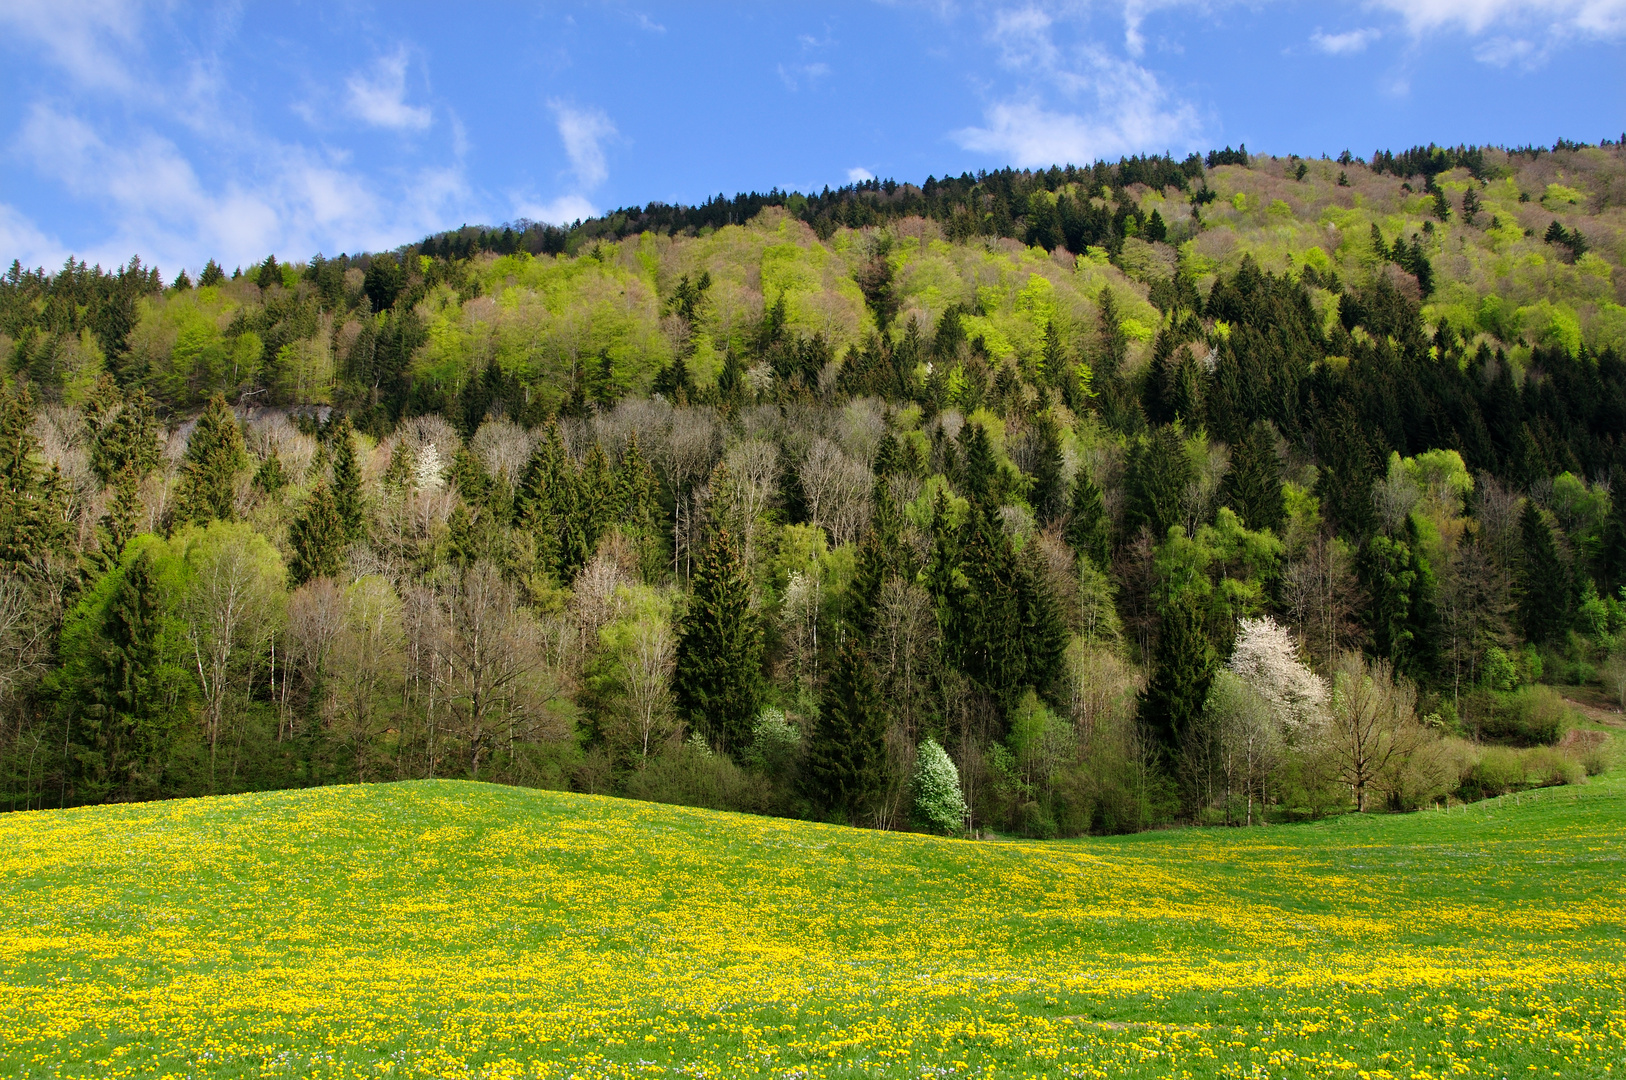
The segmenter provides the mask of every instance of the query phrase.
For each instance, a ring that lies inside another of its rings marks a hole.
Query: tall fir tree
[[[716,749],[738,757],[748,749],[752,725],[762,698],[761,656],[762,634],[756,613],[752,610],[750,586],[741,556],[727,530],[717,531],[696,567],[688,607],[681,620],[672,687],[678,710],[693,730],[702,734]]]
[[[1017,596],[1021,622],[1021,639],[1024,656],[1024,678],[1040,696],[1056,702],[1069,638],[1069,631],[1035,543],[1030,542],[1017,562]]]
[[[1522,556],[1521,562],[1519,615],[1526,637],[1532,642],[1548,642],[1559,636],[1567,628],[1570,602],[1570,580],[1565,571],[1549,526],[1542,513],[1531,500],[1526,500],[1520,521]]]
[[[289,527],[289,542],[293,552],[289,567],[290,580],[296,586],[318,577],[336,577],[341,567],[347,542],[347,536],[333,491],[324,481],[317,484],[306,503]]]
[[[989,694],[1004,712],[1016,703],[1028,681],[1026,644],[1023,639],[1023,612],[1017,560],[1010,540],[990,509],[974,512],[961,547],[964,587],[954,598],[957,602],[952,622],[958,666],[977,687]]]
[[[1397,667],[1405,666],[1414,651],[1415,619],[1413,609],[1417,575],[1411,550],[1406,542],[1379,533],[1371,536],[1361,548],[1357,561],[1358,576],[1367,600],[1366,621],[1375,653],[1394,662]]]
[[[65,484],[54,466],[47,470],[38,463],[39,445],[32,431],[33,419],[32,399],[25,387],[14,393],[0,386],[0,568],[12,571],[42,567],[50,554],[65,551],[70,535]]]
[[[1035,421],[1033,435],[1033,467],[1030,477],[1029,502],[1033,509],[1036,521],[1042,526],[1047,525],[1061,515],[1065,508],[1065,494],[1062,474],[1063,452],[1061,439],[1057,424],[1049,412],[1039,413]]]
[[[1601,584],[1606,595],[1617,595],[1619,590],[1626,585],[1626,468],[1616,464],[1611,471],[1611,507],[1605,522],[1599,550],[1597,563],[1600,573]]]
[[[100,524],[101,565],[104,569],[116,564],[126,544],[139,530],[143,508],[135,467],[128,465],[113,478],[111,498]]]
[[[332,495],[334,506],[342,526],[346,542],[355,542],[365,538],[366,530],[365,509],[360,469],[353,430],[349,418],[345,416],[340,418],[333,435],[332,474]]]
[[[1217,660],[1205,629],[1196,598],[1188,589],[1173,597],[1165,613],[1155,646],[1151,679],[1139,699],[1141,719],[1154,734],[1164,752],[1172,754],[1186,733],[1200,716],[1217,666]]]
[[[182,636],[163,594],[150,548],[108,576],[101,596],[90,596],[63,629],[64,668],[56,679],[63,707],[77,714],[80,748],[73,756],[76,794],[81,801],[147,798],[159,795],[175,742],[186,717],[191,681],[182,662]]]
[[[1265,421],[1256,421],[1232,449],[1230,467],[1224,478],[1222,492],[1225,502],[1241,517],[1248,528],[1255,531],[1278,531],[1286,516],[1281,462],[1277,455],[1274,432]]]
[[[1070,514],[1064,533],[1075,554],[1088,557],[1097,571],[1109,568],[1111,557],[1111,524],[1106,511],[1103,495],[1086,468],[1080,467],[1074,481]]]
[[[249,463],[240,428],[231,409],[222,395],[215,395],[210,401],[189,438],[183,464],[178,516],[183,520],[203,524],[215,519],[230,521],[235,519],[236,477]]]
[[[886,720],[870,660],[860,642],[850,635],[838,652],[820,696],[819,715],[810,733],[803,775],[804,794],[827,815],[846,822],[856,822],[871,807],[884,782]]]
[[[1126,483],[1127,504],[1124,523],[1128,534],[1132,535],[1144,526],[1151,530],[1154,542],[1162,542],[1170,528],[1181,521],[1186,490],[1195,473],[1186,452],[1180,428],[1171,424],[1158,427],[1137,443],[1131,457]]]

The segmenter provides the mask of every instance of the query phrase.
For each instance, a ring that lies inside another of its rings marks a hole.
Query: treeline
[[[416,279],[394,263],[257,268],[271,294],[254,332],[269,353],[282,323],[377,301],[365,396],[300,415],[214,397],[194,423],[165,423],[142,369],[118,362],[120,291],[152,279],[135,263],[117,275],[16,276],[7,286],[108,353],[110,373],[69,406],[20,335],[0,415],[0,639],[5,799],[14,808],[398,777],[466,776],[893,827],[1005,829],[1037,836],[1132,829],[1171,819],[1242,822],[1433,802],[1573,778],[1606,762],[1597,745],[1557,752],[1565,709],[1543,682],[1592,680],[1618,667],[1626,612],[1626,366],[1617,355],[1537,349],[1519,371],[1506,354],[1425,329],[1418,306],[1382,271],[1360,285],[1244,265],[1206,290],[1180,275],[1152,288],[1161,317],[1145,363],[1134,366],[1113,290],[1101,290],[1095,327],[1049,325],[1034,356],[996,359],[962,307],[899,326],[883,239],[855,276],[878,330],[838,359],[769,305],[739,355],[706,381],[680,345],[649,397],[625,396],[588,364],[560,410],[539,417],[501,376],[452,401],[403,382]],[[710,277],[681,277],[664,301],[681,343],[707,317]],[[416,272],[455,282],[467,264],[434,259]],[[1310,289],[1335,294],[1337,319],[1318,317]]]

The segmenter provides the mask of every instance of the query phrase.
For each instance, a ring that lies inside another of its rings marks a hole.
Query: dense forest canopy
[[[0,802],[17,807],[407,776],[471,776],[896,827],[1012,829],[1038,835],[1418,804],[1565,776],[1562,705],[1548,684],[1626,679],[1626,274],[1626,137],[1592,146],[1420,148],[1333,160],[1252,155],[1246,149],[1095,164],[629,208],[571,226],[464,227],[391,251],[162,277],[155,267],[11,269],[0,283],[0,774]]]

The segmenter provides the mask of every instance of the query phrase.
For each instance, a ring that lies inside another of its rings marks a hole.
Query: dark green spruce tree
[[[1047,411],[1039,414],[1035,421],[1033,435],[1033,467],[1030,476],[1029,502],[1039,525],[1046,526],[1064,513],[1066,500],[1062,474],[1063,454],[1060,433],[1053,417]]]
[[[856,636],[849,635],[839,650],[820,696],[820,710],[810,735],[802,781],[806,797],[832,819],[855,824],[871,806],[884,781],[886,721],[869,658]]]
[[[1548,642],[1559,636],[1567,627],[1570,602],[1570,580],[1565,571],[1549,526],[1542,513],[1532,501],[1526,500],[1520,523],[1522,547],[1519,614],[1526,637],[1533,642]]]
[[[1376,654],[1394,661],[1397,668],[1405,668],[1414,650],[1414,594],[1417,577],[1409,544],[1379,533],[1368,538],[1357,558],[1358,576],[1367,600],[1366,623]]]
[[[289,526],[289,542],[293,552],[289,567],[290,580],[296,586],[318,577],[336,577],[341,567],[348,542],[343,522],[332,489],[324,482],[318,484],[301,510]]]
[[[1249,529],[1257,531],[1278,531],[1286,517],[1281,463],[1276,452],[1274,432],[1265,421],[1256,421],[1232,449],[1230,467],[1223,481],[1222,493],[1226,504],[1240,516]]]
[[[215,519],[230,521],[235,519],[236,475],[249,464],[241,431],[232,411],[222,395],[215,395],[210,401],[189,438],[183,465],[178,515],[181,520],[202,524]]]
[[[78,714],[75,793],[80,801],[122,800],[155,797],[162,791],[164,774],[185,718],[190,681],[179,661],[178,642],[149,551],[143,553],[125,568],[109,574],[110,595],[91,597],[64,629],[63,707]]]
[[[0,567],[10,571],[42,567],[49,553],[65,551],[69,536],[65,485],[54,465],[49,471],[39,465],[39,444],[32,431],[33,419],[32,401],[26,387],[13,393],[0,386]]]
[[[1154,542],[1162,542],[1170,528],[1182,520],[1184,494],[1193,476],[1193,469],[1185,450],[1180,427],[1171,424],[1156,428],[1137,444],[1132,452],[1126,482],[1127,503],[1124,523],[1127,534],[1132,536],[1143,526],[1150,528]]]
[[[1203,623],[1202,615],[1193,596],[1187,591],[1175,595],[1165,612],[1154,650],[1153,667],[1150,682],[1139,698],[1140,716],[1166,753],[1174,754],[1184,736],[1201,714],[1218,663]]]
[[[702,734],[717,750],[738,756],[748,749],[752,727],[762,698],[761,652],[763,639],[756,614],[752,611],[750,586],[741,556],[726,529],[717,531],[695,569],[692,594],[680,624],[672,691],[680,714],[693,730]]]
[[[1076,554],[1088,557],[1096,569],[1105,571],[1109,566],[1111,558],[1111,524],[1106,511],[1103,494],[1086,469],[1081,467],[1075,477],[1071,503],[1071,512],[1066,528],[1066,538]]]
[[[365,511],[360,470],[352,427],[348,417],[341,417],[333,435],[332,476],[332,497],[347,542],[354,542],[365,538]]]

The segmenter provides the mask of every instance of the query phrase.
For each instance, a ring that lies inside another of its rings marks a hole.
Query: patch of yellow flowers
[[[605,799],[443,782],[306,791],[0,816],[0,1075],[339,1077],[1339,1076],[1355,1079],[1626,1074],[1626,820],[1621,791],[1520,823],[1511,812],[1455,822],[1442,815],[1291,829],[1189,831],[1106,841],[988,844],[878,833]]]

